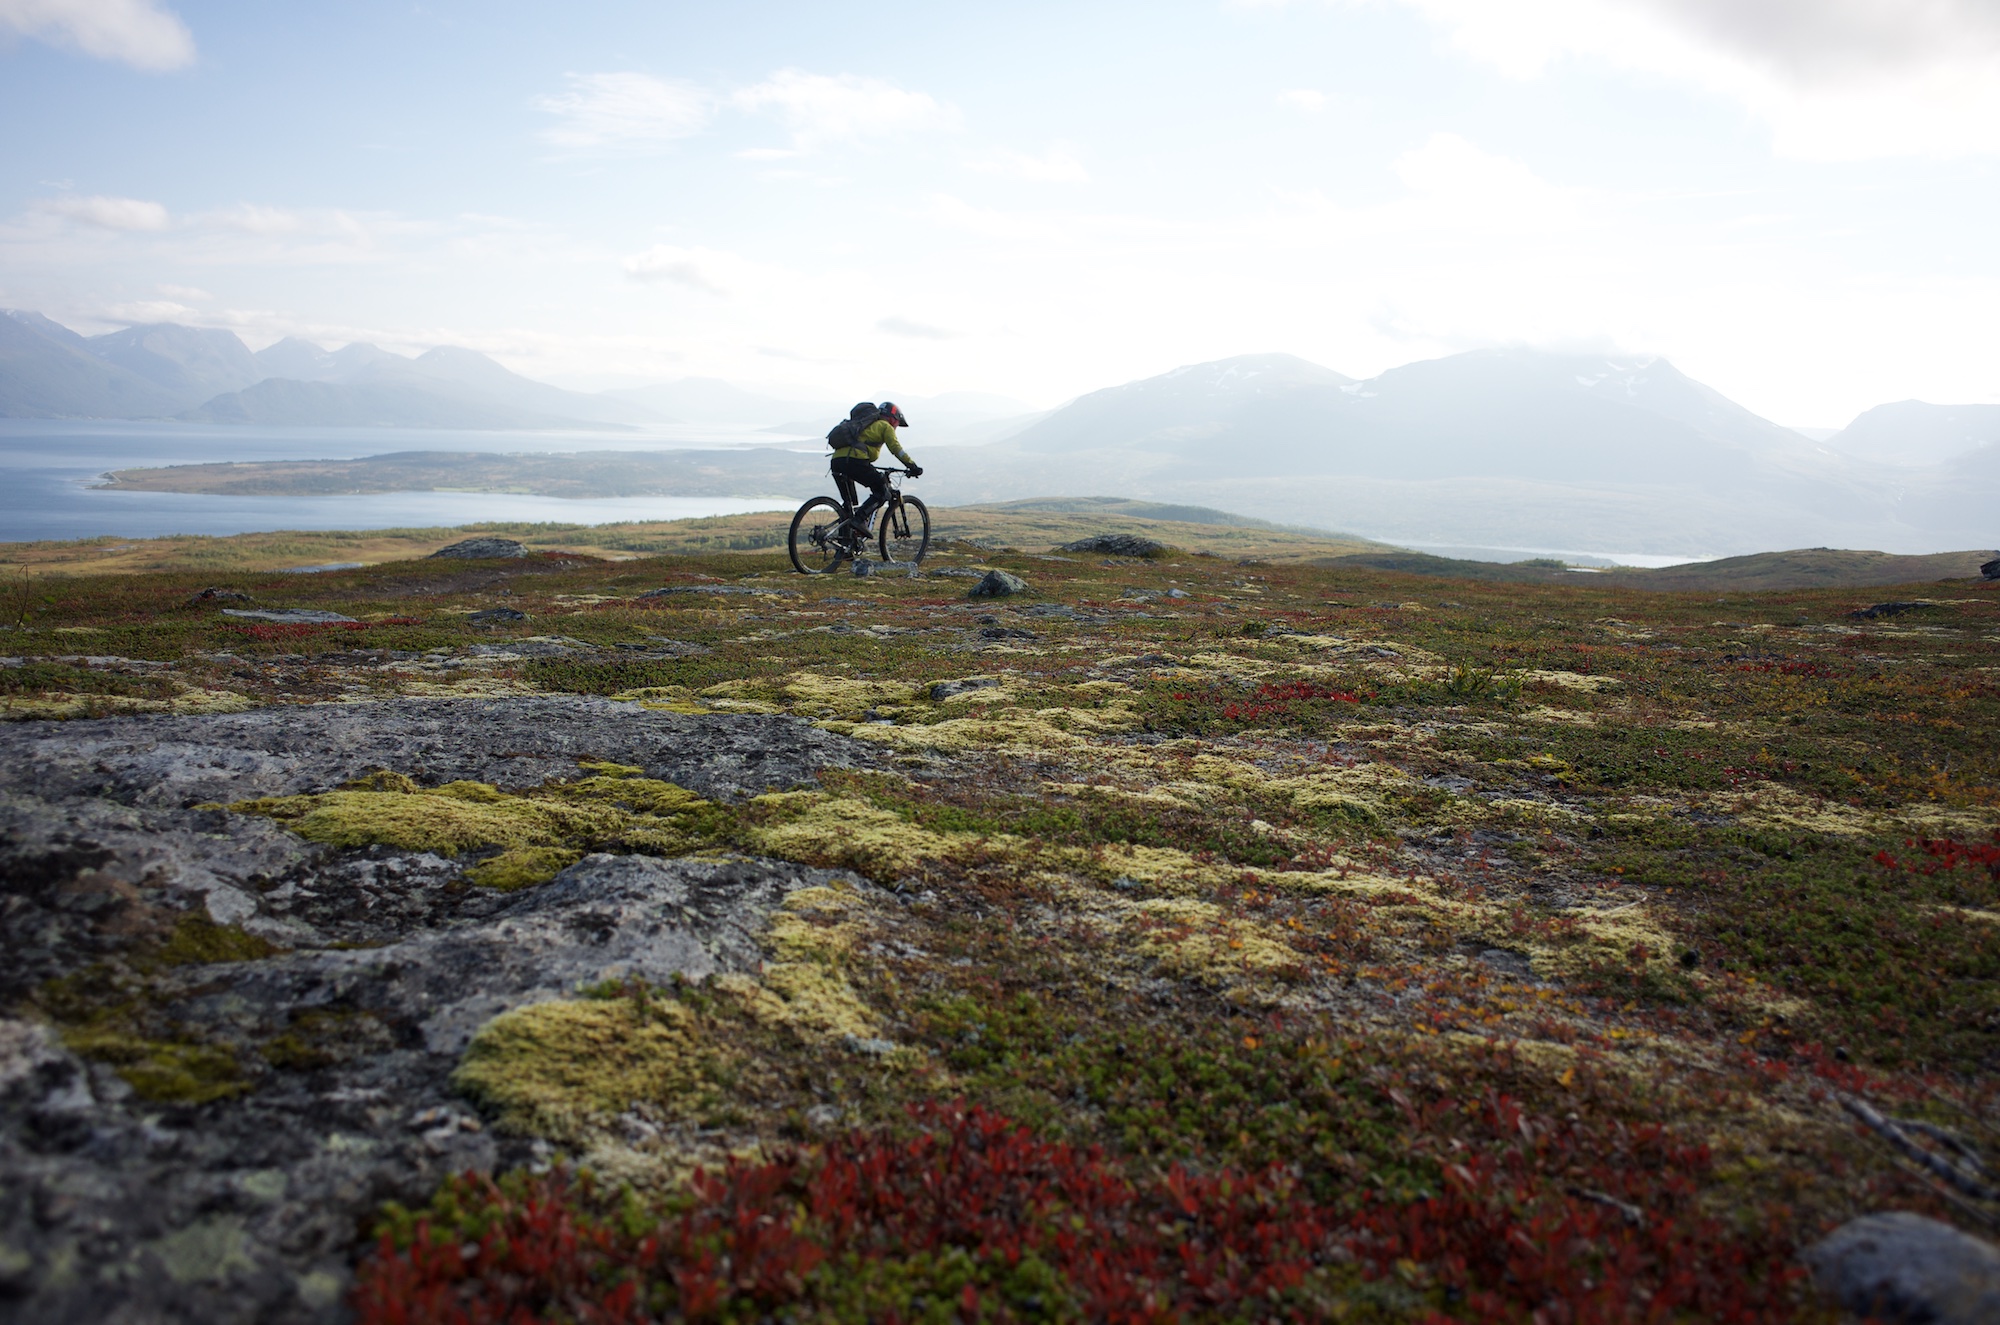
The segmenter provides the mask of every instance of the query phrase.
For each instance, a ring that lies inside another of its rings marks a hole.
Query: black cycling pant
[[[843,502],[865,522],[879,506],[887,500],[889,492],[888,479],[871,462],[855,457],[836,457],[830,463],[831,473],[839,489]],[[865,505],[856,510],[857,486],[869,488],[871,495]]]

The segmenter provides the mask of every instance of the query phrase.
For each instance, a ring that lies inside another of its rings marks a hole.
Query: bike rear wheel
[[[902,496],[883,512],[877,545],[884,561],[918,563],[926,553],[930,535],[930,523],[926,506],[916,497]]]
[[[831,498],[820,496],[803,503],[793,518],[788,538],[788,552],[796,571],[805,574],[823,574],[833,570],[851,553],[843,544],[845,533],[841,526],[845,516],[841,506]]]

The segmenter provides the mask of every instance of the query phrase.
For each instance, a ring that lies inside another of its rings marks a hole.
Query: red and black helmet
[[[878,406],[879,416],[898,428],[906,428],[910,426],[899,408],[893,401],[883,401]]]

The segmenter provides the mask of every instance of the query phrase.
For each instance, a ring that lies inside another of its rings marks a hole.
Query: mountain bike
[[[821,495],[805,502],[792,519],[787,547],[795,570],[805,574],[823,574],[837,569],[841,562],[858,557],[869,541],[869,532],[844,501]],[[928,548],[930,522],[927,509],[919,499],[901,493],[900,480],[908,470],[878,466],[876,471],[889,477],[889,497],[876,514],[879,522],[875,539],[882,561],[920,563]]]

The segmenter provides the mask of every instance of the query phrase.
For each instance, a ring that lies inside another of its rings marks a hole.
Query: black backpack
[[[860,446],[862,432],[882,416],[873,402],[862,402],[855,405],[847,418],[837,423],[827,435],[826,442],[830,449],[837,450]]]

